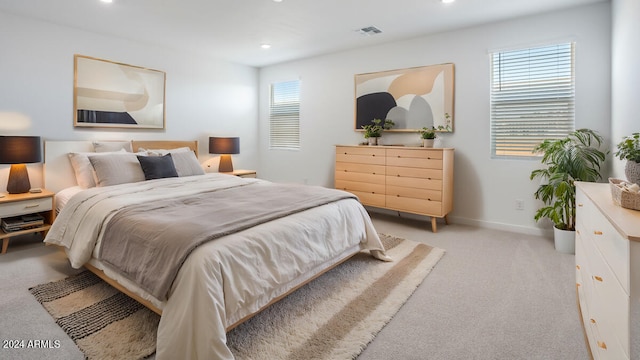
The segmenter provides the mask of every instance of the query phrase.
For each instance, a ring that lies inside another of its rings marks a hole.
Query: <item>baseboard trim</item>
[[[546,228],[533,227],[494,222],[453,216],[450,214],[446,216],[450,224],[460,224],[498,230],[530,235],[541,236],[553,238],[553,228],[546,229]],[[420,221],[430,222],[430,217],[416,214],[400,212],[387,209],[365,206],[366,209],[370,212],[394,216]]]

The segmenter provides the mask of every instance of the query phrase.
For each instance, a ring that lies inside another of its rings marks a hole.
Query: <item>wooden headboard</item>
[[[77,185],[74,171],[68,157],[68,153],[73,152],[93,152],[93,142],[98,140],[87,140],[83,141],[45,141],[44,146],[44,188],[55,193],[66,188]],[[198,141],[175,141],[153,140],[151,141],[131,141],[132,145],[133,151],[137,152],[139,148],[152,149],[171,149],[183,147],[187,147],[191,149],[198,155]]]

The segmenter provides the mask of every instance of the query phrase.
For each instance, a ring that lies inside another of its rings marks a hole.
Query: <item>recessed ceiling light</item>
[[[441,0],[444,4],[452,3],[456,0]]]
[[[112,0],[100,0],[102,2],[107,3],[111,3],[114,1]]]
[[[268,49],[272,46],[269,44],[262,44],[261,47],[263,49]]]
[[[275,2],[282,2],[282,0],[272,0]]]

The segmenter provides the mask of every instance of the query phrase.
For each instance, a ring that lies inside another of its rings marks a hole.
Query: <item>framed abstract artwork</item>
[[[99,127],[145,129],[165,129],[165,92],[166,74],[161,71],[104,60],[75,54],[74,59],[74,127]]]
[[[355,75],[355,130],[362,131],[362,126],[370,124],[373,119],[392,120],[395,124],[394,128],[386,131],[414,132],[425,127],[434,128],[438,131],[453,132],[454,86],[454,63],[443,64]]]

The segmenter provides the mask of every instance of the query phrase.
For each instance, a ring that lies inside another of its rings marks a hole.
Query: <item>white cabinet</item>
[[[577,183],[576,203],[577,207],[576,242],[576,282],[580,311],[589,348],[594,359],[640,359],[640,345],[637,343],[640,335],[640,320],[637,316],[640,312],[640,234],[640,212],[619,207],[613,203],[608,184]]]

